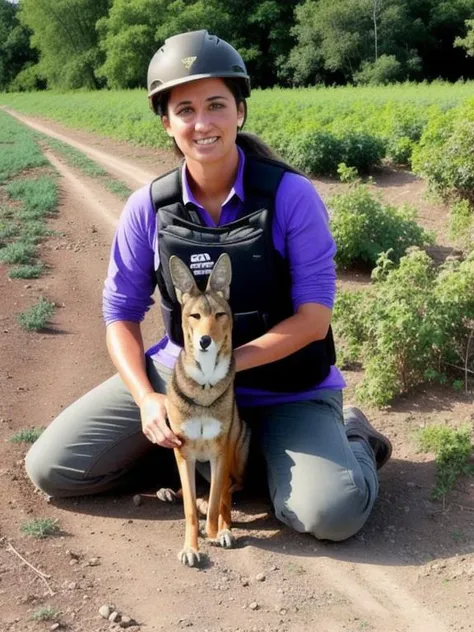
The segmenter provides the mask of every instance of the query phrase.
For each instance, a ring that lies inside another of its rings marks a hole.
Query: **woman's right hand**
[[[175,448],[179,447],[183,444],[178,437],[172,431],[167,422],[167,399],[165,395],[155,392],[146,394],[143,399],[140,406],[142,429],[145,435],[151,442],[166,448]]]

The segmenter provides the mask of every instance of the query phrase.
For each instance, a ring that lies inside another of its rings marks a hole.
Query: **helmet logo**
[[[193,57],[188,57],[181,59],[181,61],[187,70],[189,70],[194,62],[197,58],[196,56],[191,56]]]

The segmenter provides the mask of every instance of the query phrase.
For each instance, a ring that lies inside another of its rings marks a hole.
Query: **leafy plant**
[[[44,430],[44,428],[33,427],[33,428],[22,429],[17,432],[10,438],[10,442],[15,443],[28,443],[32,444],[37,440]]]
[[[43,329],[55,312],[55,304],[41,297],[39,303],[28,310],[19,314],[18,320],[22,328],[28,331],[35,331]]]
[[[362,400],[381,406],[390,402],[396,395],[407,392],[419,385],[430,381],[447,382],[454,373],[457,384],[462,375],[466,392],[469,387],[469,378],[474,366],[474,255],[464,261],[448,261],[437,270],[426,252],[412,248],[401,260],[397,268],[386,252],[381,255],[372,274],[374,284],[364,292],[340,292],[334,310],[334,330],[349,360],[361,359],[365,370],[364,378],[355,392]]]
[[[30,243],[20,242],[21,241],[8,244],[0,250],[0,262],[11,264],[28,264],[34,256],[36,250],[34,245]]]
[[[31,619],[35,621],[51,621],[56,619],[60,613],[57,609],[51,606],[47,606],[39,609],[32,613]]]
[[[474,469],[468,462],[472,452],[472,443],[471,438],[472,430],[468,425],[456,429],[440,425],[433,425],[425,428],[420,431],[418,436],[420,448],[425,452],[434,452],[436,459],[436,483],[432,496],[437,499],[442,498],[444,504],[446,494],[452,490],[459,476],[473,473]]]
[[[362,184],[355,184],[348,193],[337,194],[329,199],[328,204],[331,214],[331,229],[338,248],[336,259],[338,264],[345,267],[359,261],[366,262],[374,266],[380,254],[390,249],[393,260],[397,262],[404,253],[408,247],[415,245],[421,246],[433,243],[433,237],[415,222],[416,212],[413,208],[405,206],[398,208],[383,204],[380,197],[372,195],[367,186]]]
[[[37,518],[22,524],[21,529],[22,533],[35,538],[42,539],[54,534],[59,530],[59,527],[56,519],[46,518]]]
[[[21,265],[11,269],[8,274],[9,278],[19,278],[26,279],[39,278],[44,270],[44,265],[41,263],[31,265],[27,264]]]

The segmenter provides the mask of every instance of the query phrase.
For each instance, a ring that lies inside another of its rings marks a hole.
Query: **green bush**
[[[319,174],[336,175],[339,163],[344,162],[344,145],[342,141],[329,132],[319,130],[294,136],[289,141],[286,151],[282,152],[286,159],[295,167],[308,174],[318,175]]]
[[[469,373],[474,367],[474,255],[463,261],[448,261],[437,270],[426,252],[412,248],[401,260],[397,268],[384,252],[372,274],[374,282],[368,290],[362,293],[340,292],[334,311],[334,327],[336,335],[342,342],[347,357],[351,360],[360,359],[365,369],[364,378],[357,390],[360,400],[386,406],[397,394],[405,393],[423,383],[435,380],[442,383],[462,377],[467,391]]]
[[[39,302],[28,310],[19,314],[18,320],[22,328],[28,331],[37,331],[44,328],[49,320],[53,315],[55,311],[55,304],[47,301],[42,296]]]
[[[380,85],[393,83],[403,78],[403,71],[402,64],[398,61],[394,55],[389,55],[383,54],[374,62],[363,62],[360,70],[354,74],[354,79],[356,84],[365,85]]]
[[[337,245],[338,251],[336,257],[337,263],[342,266],[347,266],[360,261],[375,265],[377,259],[381,253],[391,249],[391,256],[394,261],[398,261],[408,247],[415,245],[421,246],[433,243],[433,237],[427,233],[415,221],[417,211],[406,206],[398,208],[383,204],[380,198],[371,194],[367,186],[360,184],[354,184],[348,193],[334,195],[328,202],[330,214],[331,229]]]
[[[18,241],[7,244],[4,248],[0,249],[0,262],[11,264],[26,264],[30,263],[34,256],[36,250],[34,244]]]
[[[467,251],[471,251],[474,246],[474,214],[467,200],[462,200],[453,204],[450,209],[449,220],[449,234],[450,238],[458,242],[461,247]]]
[[[435,499],[444,498],[447,493],[451,491],[460,475],[472,474],[473,468],[468,462],[472,452],[472,429],[468,426],[464,426],[458,429],[454,429],[446,426],[434,425],[425,428],[419,432],[418,437],[420,448],[425,452],[434,452],[436,459],[436,484],[432,494]]]

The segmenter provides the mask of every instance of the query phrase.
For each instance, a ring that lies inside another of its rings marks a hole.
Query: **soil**
[[[233,516],[237,547],[229,551],[212,547],[202,540],[202,549],[210,557],[201,569],[181,567],[175,555],[182,545],[184,526],[182,506],[161,504],[156,497],[154,480],[131,491],[50,503],[34,490],[22,467],[27,446],[8,442],[14,432],[27,427],[47,425],[64,407],[114,372],[105,348],[100,304],[111,239],[123,203],[92,180],[74,172],[48,150],[48,156],[60,174],[61,199],[58,216],[50,224],[59,233],[41,244],[41,257],[49,269],[39,280],[8,280],[6,267],[0,267],[1,316],[0,423],[0,492],[4,500],[0,512],[0,630],[7,632],[50,630],[55,622],[73,632],[100,632],[117,627],[98,613],[105,604],[139,624],[129,629],[153,632],[188,628],[201,632],[310,632],[355,632],[365,630],[396,632],[442,632],[474,629],[474,485],[468,477],[460,480],[444,505],[431,499],[435,470],[432,456],[418,453],[414,432],[428,423],[460,424],[473,421],[472,394],[457,393],[449,388],[431,388],[403,397],[385,410],[363,408],[376,426],[391,437],[394,445],[393,457],[380,473],[380,494],[371,517],[358,535],[342,543],[321,542],[286,528],[275,519],[267,499],[245,494],[235,499]],[[21,119],[76,146],[135,189],[176,164],[175,158],[166,152],[136,147],[65,128],[51,121]],[[452,245],[446,239],[446,208],[424,198],[425,184],[408,173],[383,170],[375,176],[376,188],[392,203],[408,202],[420,208],[420,223],[437,232],[439,252],[449,252]],[[59,306],[50,327],[38,333],[25,333],[16,322],[16,314],[34,303],[41,294]],[[21,534],[21,523],[34,517],[57,519],[60,530],[57,536],[39,540]],[[145,322],[145,339],[149,345],[161,334],[162,326],[156,308]],[[344,371],[347,380],[346,403],[354,402],[354,388],[361,378],[361,371]],[[368,282],[367,273],[354,271],[339,278],[340,287]],[[33,622],[32,613],[51,605],[61,613],[51,621]],[[314,181],[323,198],[342,185],[326,180]],[[35,568],[49,576],[43,579],[15,554],[11,547]],[[141,492],[141,505],[134,504],[132,495]]]

